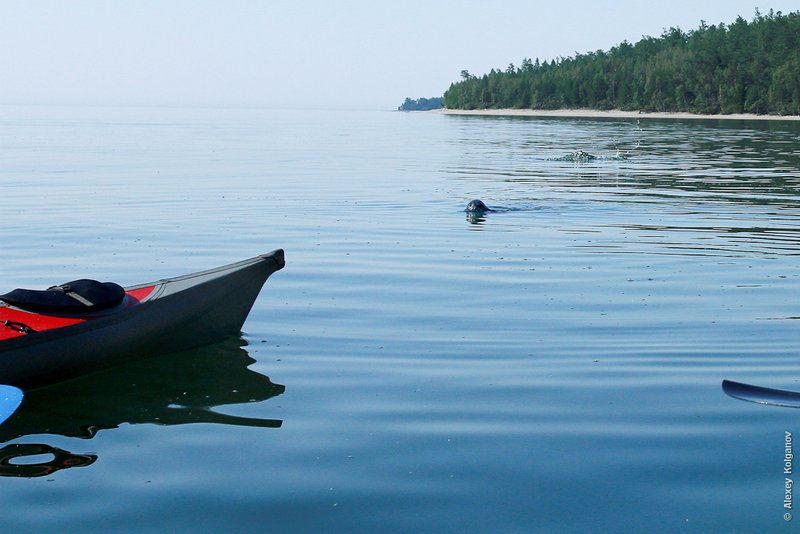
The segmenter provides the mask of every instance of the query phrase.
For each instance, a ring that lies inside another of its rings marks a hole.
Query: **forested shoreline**
[[[462,80],[451,85],[444,95],[444,106],[449,109],[552,109],[575,108],[635,110],[658,112],[689,112],[707,114],[753,113],[758,114],[800,115],[800,11],[784,15],[780,12],[763,15],[756,10],[753,20],[749,22],[740,16],[733,23],[708,26],[703,21],[697,30],[685,32],[677,28],[666,30],[659,38],[645,37],[633,45],[625,41],[607,51],[599,51],[541,62],[525,58],[520,68],[511,64],[504,70],[494,70],[482,76],[475,76],[466,71],[461,72]]]

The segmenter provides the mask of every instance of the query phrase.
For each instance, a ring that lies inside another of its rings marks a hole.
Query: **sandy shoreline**
[[[671,113],[627,111],[617,110],[566,109],[548,110],[512,109],[485,109],[475,110],[439,109],[425,112],[453,115],[513,116],[549,117],[628,118],[646,119],[650,118],[683,119],[745,120],[778,120],[795,121],[800,120],[800,116],[758,115],[750,114],[707,115],[682,112]]]

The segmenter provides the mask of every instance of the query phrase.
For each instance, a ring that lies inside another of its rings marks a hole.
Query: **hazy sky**
[[[0,0],[0,103],[262,106],[287,108],[395,108],[406,98],[441,96],[464,68],[477,75],[521,61],[524,57],[547,59],[611,47],[625,40],[635,42],[644,35],[659,36],[665,28],[695,29],[703,19],[709,24],[733,22],[738,14],[751,21],[757,6],[763,14],[772,9],[786,13],[798,10],[797,2],[764,3],[759,0],[675,0],[660,2],[621,0],[616,2],[511,0],[471,1],[404,0],[399,2],[307,0],[285,1],[259,0]]]

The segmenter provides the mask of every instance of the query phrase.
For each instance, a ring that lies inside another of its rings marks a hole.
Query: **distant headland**
[[[442,108],[444,99],[443,97],[435,97],[433,98],[422,98],[416,99],[406,98],[403,104],[397,108],[400,111],[428,111]]]

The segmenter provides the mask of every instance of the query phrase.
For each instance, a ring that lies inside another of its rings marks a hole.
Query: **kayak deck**
[[[159,285],[155,284],[150,286],[126,290],[123,302],[120,306],[99,313],[62,315],[38,313],[24,310],[4,303],[0,303],[0,342],[29,334],[35,332],[41,332],[72,325],[96,319],[135,306],[152,294]]]

